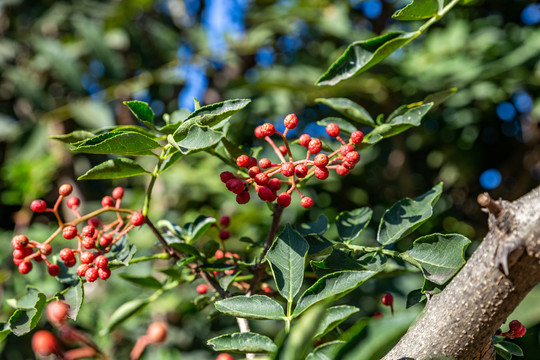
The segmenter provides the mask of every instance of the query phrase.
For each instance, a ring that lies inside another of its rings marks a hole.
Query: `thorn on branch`
[[[504,213],[504,209],[502,206],[492,199],[490,195],[486,192],[483,193],[478,195],[477,200],[478,204],[483,207],[489,209],[487,210],[495,216],[495,217],[499,217]]]

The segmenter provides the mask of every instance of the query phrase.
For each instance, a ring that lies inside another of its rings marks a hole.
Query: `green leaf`
[[[119,265],[128,266],[130,261],[133,257],[136,252],[136,248],[134,244],[128,244],[126,235],[125,235],[111,247],[111,250],[108,255],[110,265]]]
[[[385,211],[381,220],[378,231],[377,238],[378,243],[385,246],[392,244],[411,233],[433,215],[433,207],[439,198],[442,192],[442,183],[439,183],[426,193],[413,199],[407,198],[401,200],[397,202],[390,208]]]
[[[78,130],[67,134],[58,135],[54,135],[47,137],[50,139],[57,140],[67,144],[74,144],[87,139],[95,136],[95,134],[91,132],[83,130]]]
[[[285,339],[282,345],[274,355],[273,359],[287,360],[296,359],[305,359],[305,358],[315,339],[313,337],[323,316],[325,310],[326,304],[318,304],[307,311],[292,328],[291,331]]]
[[[160,282],[155,278],[149,275],[147,276],[136,276],[125,273],[118,275],[123,279],[132,283],[138,286],[147,288],[156,289],[160,289],[162,286],[161,282]]]
[[[336,224],[339,236],[342,241],[346,242],[351,241],[358,237],[360,233],[364,230],[369,223],[371,219],[372,215],[372,210],[367,207],[363,207],[350,211],[341,212],[336,219]]]
[[[208,345],[212,345],[215,351],[224,351],[242,353],[262,353],[273,352],[277,350],[277,346],[273,343],[271,339],[265,336],[251,332],[244,332],[242,333],[236,333],[224,335],[208,340]]]
[[[523,350],[517,345],[513,343],[506,341],[502,341],[495,344],[495,347],[504,351],[512,355],[520,356],[524,356]]]
[[[334,85],[340,82],[368,69],[381,61],[398,49],[414,39],[420,33],[414,32],[405,33],[403,32],[389,32],[380,36],[366,40],[353,42],[345,51],[316,82],[316,85]]]
[[[283,297],[290,302],[298,292],[302,284],[304,275],[305,258],[308,250],[308,245],[305,239],[297,232],[292,229],[288,224],[283,231],[279,234],[267,254],[266,257],[270,264],[272,271],[278,290]]]
[[[103,336],[109,333],[131,317],[135,315],[141,311],[151,302],[150,299],[136,299],[127,302],[123,304],[118,308],[114,312],[110,317],[109,321],[105,327],[100,333]]]
[[[361,270],[364,266],[352,258],[349,251],[333,248],[331,254],[322,260],[318,261],[311,261],[310,263],[312,267],[316,267],[320,269],[345,270]]]
[[[16,310],[10,318],[8,322],[11,330],[15,335],[20,336],[26,334],[35,328],[41,316],[46,304],[46,297],[44,293],[38,292],[40,293],[35,294],[35,299],[31,307],[20,308]],[[24,305],[30,305],[26,301]]]
[[[322,213],[315,222],[307,223],[302,224],[295,226],[296,230],[302,235],[323,235],[328,230],[329,226],[329,222],[327,217]]]
[[[194,222],[186,224],[182,233],[186,242],[190,244],[197,240],[199,238],[216,222],[216,218],[201,215],[196,218]]]
[[[410,291],[407,296],[406,307],[407,309],[417,304],[427,300],[427,296],[425,294],[424,295],[420,289]]]
[[[309,246],[308,255],[313,255],[321,252],[335,245],[336,244],[332,241],[322,236],[318,235],[309,235],[305,236],[305,238]]]
[[[175,149],[174,148],[174,152],[167,157],[162,163],[160,168],[159,171],[160,174],[164,172],[181,158],[182,158],[183,154]]]
[[[430,18],[437,15],[439,8],[439,0],[412,0],[414,1],[403,8],[395,12],[392,16],[392,18],[403,21],[412,21],[425,19]]]
[[[115,132],[119,133],[132,132],[138,133],[145,136],[155,140],[159,137],[158,136],[144,128],[144,127],[136,125],[116,125],[118,126],[103,128],[105,129],[100,130],[99,134],[100,134],[108,132]]]
[[[399,108],[390,115],[387,123],[379,125],[365,137],[364,142],[372,145],[383,139],[396,135],[414,126],[419,126],[423,117],[427,114],[434,104],[432,102],[427,104],[419,105],[415,105],[409,108],[408,105],[403,108]]]
[[[248,99],[236,99],[234,100],[228,100],[223,102],[205,106],[195,111],[190,115],[189,115],[185,121],[181,123],[174,133],[174,140],[177,141],[184,138],[188,133],[189,129],[196,124],[203,126],[213,126],[226,119],[242,109],[252,101]]]
[[[278,302],[267,296],[261,295],[254,295],[252,296],[237,296],[224,299],[216,302],[215,305],[216,309],[221,312],[231,316],[252,319],[284,320],[285,316],[283,308]]]
[[[425,278],[437,284],[441,285],[445,283],[465,264],[464,251],[471,242],[469,239],[459,234],[432,234],[416,239],[411,247],[406,252],[420,264]]]
[[[175,249],[176,250],[184,254],[188,254],[194,256],[198,258],[202,258],[202,256],[198,249],[193,246],[184,243],[176,242],[168,242],[168,245]]]
[[[321,103],[333,109],[348,118],[360,124],[367,125],[372,127],[376,126],[375,122],[367,110],[358,104],[346,98],[319,98],[315,100],[317,103]],[[350,132],[356,131],[356,129],[352,131]]]
[[[11,332],[11,330],[8,323],[0,323],[0,342],[2,342]]]
[[[158,228],[165,230],[165,229],[171,234],[171,238],[170,239],[165,236],[169,234],[164,234],[165,240],[166,238],[167,243],[171,242],[169,243],[177,242],[176,238],[182,240],[183,240],[183,238],[182,234],[183,230],[179,225],[168,220],[161,219],[157,223]]]
[[[170,144],[176,147],[181,153],[185,155],[192,152],[206,149],[215,145],[223,138],[224,134],[213,130],[207,127],[203,127],[198,125],[194,125],[189,130],[185,138],[179,141],[175,141],[174,137],[170,134],[167,138]]]
[[[235,159],[241,155],[244,155],[245,153],[239,146],[231,141],[225,137],[224,136],[221,140],[226,152],[229,156],[230,158]]]
[[[428,95],[423,101],[424,104],[431,103],[433,103],[433,107],[430,109],[433,110],[451,96],[457,92],[457,88],[451,88],[432,94]]]
[[[339,350],[346,342],[339,340],[334,341],[326,342],[317,347],[307,356],[306,360],[334,360],[335,356]]]
[[[308,308],[313,305],[322,301],[329,300],[335,300],[345,295],[355,289],[377,273],[373,271],[342,271],[329,274],[321,278],[312,286],[303,293],[299,299],[293,313],[293,317],[297,317]]]
[[[82,281],[79,281],[78,283],[68,288],[68,289],[63,295],[63,299],[69,306],[69,310],[68,315],[71,319],[76,320],[79,312],[84,300],[84,289]]]
[[[226,275],[220,278],[219,281],[220,286],[226,291],[227,291],[230,286],[241,273],[241,272],[238,271],[232,275]]]
[[[154,129],[154,117],[155,115],[153,111],[147,103],[139,101],[124,101],[123,103],[129,107],[131,111],[136,117],[140,121],[150,128]]]
[[[77,152],[99,154],[132,155],[153,149],[159,148],[160,144],[148,137],[139,133],[133,132],[119,132],[111,131],[85,140],[78,144],[78,146],[71,151]]]
[[[27,286],[25,295],[24,295],[18,300],[13,299],[9,299],[9,302],[12,307],[18,308],[29,309],[34,307],[36,302],[38,301],[38,295],[43,292],[36,288],[31,286]]]
[[[335,117],[327,117],[323,119],[318,121],[317,120],[317,124],[321,126],[326,126],[331,123],[334,123],[339,126],[340,129],[342,133],[350,134],[358,130],[356,126],[352,124],[348,121],[341,118]]]
[[[328,333],[344,321],[350,316],[360,310],[357,307],[345,305],[331,307],[326,310],[314,336],[314,338],[318,338],[322,337]]]
[[[141,167],[138,163],[131,159],[127,158],[116,158],[114,159],[108,160],[94,167],[78,178],[78,180],[103,179],[112,179],[129,177],[146,174],[151,174]]]
[[[214,256],[217,250],[220,248],[220,244],[216,241],[210,240],[204,244],[203,250],[204,256],[209,258]]]

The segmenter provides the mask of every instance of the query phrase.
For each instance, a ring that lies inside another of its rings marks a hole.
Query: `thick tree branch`
[[[384,359],[423,359],[441,357],[451,357],[459,359],[495,359],[491,343],[491,337],[531,289],[540,282],[540,186],[515,202],[496,201],[496,206],[490,202],[489,232],[464,267],[449,284],[442,293],[433,297],[426,306],[422,315]],[[487,206],[490,200],[485,197],[483,205]]]

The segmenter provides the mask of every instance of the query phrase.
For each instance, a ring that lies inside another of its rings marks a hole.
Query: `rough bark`
[[[426,306],[422,315],[384,359],[429,359],[446,357],[460,359],[495,359],[495,354],[491,345],[491,337],[526,295],[540,280],[540,186],[515,202],[499,201],[491,203],[489,218],[489,232],[464,267],[440,294],[433,297]],[[496,206],[502,207],[502,211],[496,212]]]

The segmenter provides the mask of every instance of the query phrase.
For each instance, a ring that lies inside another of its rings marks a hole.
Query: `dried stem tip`
[[[499,217],[504,211],[503,207],[493,200],[487,192],[481,194],[479,194],[477,198],[477,201],[479,205],[485,208],[496,217]]]

